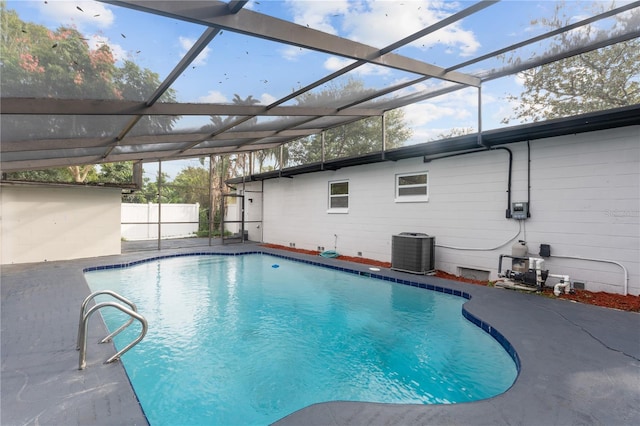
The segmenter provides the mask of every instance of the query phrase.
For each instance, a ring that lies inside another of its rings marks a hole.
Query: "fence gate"
[[[222,229],[222,244],[231,243],[240,243],[248,240],[248,231],[245,230],[244,211],[244,196],[236,194],[222,194],[222,221],[221,225]]]

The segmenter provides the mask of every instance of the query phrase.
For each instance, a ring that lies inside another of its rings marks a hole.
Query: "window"
[[[334,213],[347,213],[349,205],[349,181],[340,181],[338,182],[329,182],[329,212]]]
[[[396,187],[395,202],[424,202],[428,201],[428,172],[419,172],[421,173],[400,174],[396,176]]]

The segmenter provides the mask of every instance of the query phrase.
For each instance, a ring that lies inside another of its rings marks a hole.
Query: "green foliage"
[[[57,168],[54,169],[12,172],[6,173],[6,179],[11,180],[15,180],[34,181],[43,182],[66,183],[73,182],[73,178],[69,169],[65,168]]]
[[[132,61],[124,61],[122,66],[118,67],[109,46],[104,44],[95,49],[91,49],[85,37],[75,28],[61,27],[53,31],[41,25],[22,21],[15,11],[7,9],[5,2],[0,2],[1,24],[0,55],[2,59],[2,77],[0,81],[0,89],[4,97],[47,97],[65,99],[119,99],[146,100],[160,84],[159,76],[147,69],[141,69]],[[36,121],[31,117],[16,116],[3,122],[3,134],[10,135],[12,140],[55,139],[63,135],[73,138],[102,136],[112,133],[113,129],[123,126],[122,117],[60,116],[39,116]],[[93,165],[79,165],[69,167],[69,177],[58,172],[21,172],[20,177],[27,180],[52,179],[56,181],[79,182],[95,181],[99,177]],[[145,117],[137,123],[132,134],[146,134],[170,131],[177,117]],[[175,101],[175,92],[169,89],[161,99],[165,101]]]
[[[462,136],[474,133],[475,131],[476,130],[471,127],[462,128],[460,127],[456,127],[458,128],[453,128],[449,131],[447,132],[441,133],[432,140],[438,140]]]
[[[382,119],[378,117],[369,117],[358,121],[327,130],[324,136],[325,160],[355,156],[382,151]],[[320,105],[337,107],[347,103],[349,99],[362,97],[374,91],[364,88],[364,82],[352,79],[348,79],[344,84],[329,86],[326,90],[316,93],[307,93],[298,99],[299,105],[306,106]],[[294,164],[305,164],[322,161],[322,135],[313,135],[295,141],[285,146],[287,162]],[[386,134],[386,149],[398,147],[411,137],[411,129],[406,127],[402,109],[388,111],[385,118]]]
[[[102,182],[117,183],[128,184],[133,182],[133,162],[120,162],[116,163],[109,163],[101,164],[98,174],[98,179]]]
[[[202,167],[188,167],[180,171],[180,172],[173,181],[172,186],[179,193],[180,203],[199,203],[202,209],[208,209],[209,205],[209,171]]]
[[[628,41],[585,53],[521,72],[525,90],[518,96],[507,96],[508,100],[516,104],[515,112],[512,116],[504,119],[502,123],[509,123],[512,119],[520,122],[539,121],[636,104],[640,102],[640,40],[633,39]],[[548,56],[569,48],[579,47],[592,42],[610,37],[612,30],[623,34],[640,24],[640,11],[634,10],[626,14],[617,15],[615,28],[609,29],[592,26],[585,30],[564,33],[542,56]],[[562,4],[557,7],[554,17],[531,23],[553,29],[567,25],[573,17],[562,16]],[[520,59],[509,58],[510,63]]]

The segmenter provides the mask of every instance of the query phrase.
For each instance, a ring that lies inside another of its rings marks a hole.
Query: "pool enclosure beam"
[[[427,35],[436,31],[495,3],[497,1],[489,0],[485,0],[450,16],[432,25],[386,47],[377,51],[376,56],[380,57],[391,51]],[[304,94],[315,88],[367,63],[365,60],[359,60],[317,81],[297,90],[265,107],[265,110],[272,110],[292,99]],[[248,121],[254,117],[241,117],[228,124],[224,127],[213,132],[207,139],[213,138],[239,125]],[[202,140],[194,142],[179,150],[176,154],[178,155],[186,153],[196,147],[200,142],[204,142],[204,138]],[[351,111],[350,106],[343,106],[336,111]],[[296,122],[295,126],[281,129],[284,130],[289,130],[294,127],[302,124]],[[246,142],[238,146],[243,146],[254,142]],[[316,115],[318,118],[326,116],[329,114]],[[359,101],[354,104],[360,104],[363,101]],[[307,121],[313,121],[312,117]],[[348,124],[348,121],[341,124]],[[376,115],[381,115],[381,111]],[[362,114],[360,118],[365,117]]]
[[[184,0],[179,2],[136,0],[103,2],[157,14],[217,28],[313,50],[327,53],[419,74],[426,75],[471,86],[480,85],[480,78],[454,71],[448,73],[444,68],[392,53],[381,53],[376,48],[266,15],[244,9],[230,15],[226,3],[219,1],[210,1],[205,8],[201,1]],[[495,1],[479,2],[485,7],[495,3]]]
[[[594,40],[578,47],[548,56],[540,55],[524,63],[474,75],[474,86],[464,79],[446,78],[437,73],[423,73],[423,68],[410,70],[421,74],[420,78],[364,94],[358,99],[351,99],[336,108],[288,106],[282,104],[364,64],[370,63],[395,68],[404,63],[404,57],[392,54],[394,50],[489,6],[496,1],[481,1],[407,37],[380,49],[354,42],[242,8],[246,1],[222,2],[183,1],[177,2],[136,0],[132,1],[106,1],[113,4],[166,16],[207,26],[200,40],[175,68],[173,74],[190,62],[211,41],[210,37],[223,27],[244,35],[282,42],[315,50],[353,58],[355,62],[266,106],[256,106],[155,102],[172,84],[171,74],[146,101],[94,100],[69,99],[1,98],[0,108],[4,119],[14,115],[24,115],[35,122],[42,116],[131,116],[132,120],[121,128],[116,126],[113,134],[103,133],[99,136],[75,138],[61,134],[54,139],[17,140],[5,134],[0,147],[3,171],[7,172],[86,164],[96,164],[131,160],[145,162],[245,152],[277,147],[283,144],[367,117],[382,116],[385,112],[468,87],[480,87],[475,82],[485,82],[640,36],[640,28],[634,26],[625,34],[611,32],[612,36],[603,40]],[[129,132],[143,115],[176,116],[209,116],[213,115],[236,116],[235,122],[214,132],[177,132],[161,135],[129,136]],[[630,3],[445,69],[436,69],[446,76],[469,76],[459,71],[472,65],[518,49],[554,36],[584,28],[598,21],[640,7],[640,0]],[[399,90],[432,78],[448,80],[449,87],[400,96]],[[258,116],[283,117],[271,130],[253,130],[249,127],[234,133],[236,126]],[[322,117],[336,117],[314,126],[307,124]],[[289,120],[285,117],[304,117],[304,121]]]
[[[272,117],[283,116],[332,116],[357,117],[376,116],[381,114],[383,110],[379,108],[342,108],[315,106],[277,106],[273,107],[229,104],[194,103],[177,103],[165,102],[149,105],[145,102],[122,100],[71,99],[53,98],[36,98],[9,97],[1,99],[2,114],[39,115],[77,115],[100,116],[104,115],[125,116],[148,115],[155,116],[178,115],[201,116],[223,115],[244,116],[268,116]]]
[[[184,71],[220,32],[221,29],[208,27],[199,38],[154,92],[146,101],[146,106],[150,106],[156,103],[161,97],[165,93]],[[108,146],[103,156],[105,160],[113,150],[120,142],[142,118],[144,115],[138,115],[131,119],[118,135],[115,141]],[[247,0],[235,0],[227,5],[230,13],[235,14],[246,4]]]

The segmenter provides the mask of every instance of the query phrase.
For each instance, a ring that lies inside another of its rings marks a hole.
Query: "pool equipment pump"
[[[499,277],[507,278],[511,282],[504,282],[504,287],[510,287],[519,288],[523,286],[525,290],[532,290],[541,291],[549,274],[548,270],[544,270],[544,259],[527,256],[528,249],[526,243],[522,240],[518,240],[512,247],[512,255],[500,255],[499,261],[498,272]],[[511,268],[502,272],[502,263],[504,257],[513,259]]]
[[[566,275],[551,274],[545,269],[545,262],[543,258],[533,257],[527,256],[528,250],[525,241],[520,240],[512,246],[512,255],[500,255],[498,270],[498,276],[508,279],[496,284],[498,286],[533,291],[541,291],[545,285],[547,278],[552,277],[561,280],[554,287],[554,295],[559,296],[563,293],[568,293],[572,292],[570,277]],[[512,265],[510,270],[508,269],[502,272],[502,262],[504,257],[512,259]]]

